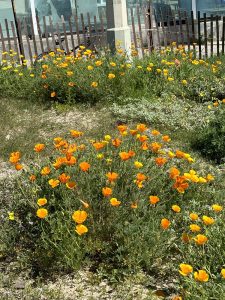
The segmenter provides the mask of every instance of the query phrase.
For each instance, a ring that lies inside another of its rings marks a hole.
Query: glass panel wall
[[[202,13],[207,13],[208,16],[212,15],[210,14],[217,15],[225,15],[225,0],[198,0],[196,4],[197,5],[196,9]]]
[[[0,22],[2,26],[4,36],[5,34],[5,21],[3,20],[7,19],[9,21],[13,21],[14,19],[12,10],[11,1],[9,0],[0,0]]]

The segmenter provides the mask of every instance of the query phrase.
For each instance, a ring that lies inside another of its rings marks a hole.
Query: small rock
[[[25,287],[25,283],[23,279],[20,278],[16,280],[14,284],[15,289],[24,289]]]

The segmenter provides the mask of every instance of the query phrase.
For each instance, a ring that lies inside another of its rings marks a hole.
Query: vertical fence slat
[[[48,33],[48,29],[46,25],[46,17],[45,16],[43,17],[44,31],[45,37],[48,51],[50,51],[49,38]]]
[[[158,47],[160,51],[161,49],[161,45],[160,38],[159,29],[158,22],[155,9],[153,9],[154,16],[156,27],[157,35],[158,43]]]
[[[178,30],[176,21],[175,12],[173,12],[172,15],[173,22],[174,26],[175,36],[175,41],[178,46]]]
[[[198,39],[199,53],[199,57],[201,60],[202,55],[201,40],[201,31],[200,16],[200,11],[198,11],[198,19],[197,17],[198,25]]]
[[[187,11],[185,11],[184,15],[185,19],[186,29],[187,42],[188,46],[188,51],[190,51],[190,39],[189,24],[189,19],[187,13]]]
[[[183,32],[182,19],[181,12],[182,11],[178,10],[179,25],[180,31],[181,43],[183,47],[184,45],[184,39]]]
[[[169,46],[171,44],[172,40],[172,35],[170,23],[170,19],[169,10],[167,10],[166,18],[168,33],[168,40]]]
[[[204,13],[204,39],[205,51],[205,55],[206,59],[208,56],[208,46],[207,37],[208,39],[207,34],[207,25],[206,21],[207,23],[206,17],[206,13]]]
[[[9,30],[8,21],[9,20],[5,19],[5,25],[7,38],[8,44],[8,49],[11,50],[12,50],[11,46],[10,35]]]
[[[211,13],[210,24],[210,53],[212,57],[213,55],[213,37],[214,39],[213,34],[213,16]]]
[[[89,44],[93,43],[92,32],[91,24],[90,15],[91,14],[87,13],[88,27],[89,28],[88,32],[89,36],[87,40],[88,45]]]
[[[44,53],[44,48],[42,38],[42,34],[41,30],[38,16],[36,16],[37,25],[38,31],[39,40],[41,48],[41,52]]]
[[[134,18],[133,8],[130,8],[131,14],[132,29],[134,42],[135,50],[137,50],[138,46],[137,48],[137,43],[136,32]]]
[[[71,39],[71,42],[73,54],[75,56],[76,52],[75,49],[76,51],[75,46],[73,33],[73,30],[71,18],[70,16],[69,21],[69,27]]]
[[[81,42],[80,42],[79,27],[79,22],[77,14],[76,16],[75,14],[74,18],[76,30],[77,40],[78,46],[80,46]]]
[[[142,30],[141,25],[140,12],[139,5],[137,5],[137,12],[138,24],[139,32],[140,42],[142,54],[143,57],[144,55],[144,46],[143,41]]]
[[[98,17],[94,16],[94,21],[95,35],[95,41],[98,41],[98,45],[96,46],[99,46],[100,42],[101,44],[98,33],[97,18]]]
[[[84,17],[82,13],[81,14],[81,19],[82,29],[84,44],[86,48],[87,46],[86,31],[85,27],[84,18]]]
[[[163,43],[165,48],[167,45],[167,36],[165,30],[164,21],[163,12],[162,14],[162,9],[160,8],[161,23],[163,35],[163,40],[164,42]]]
[[[57,21],[56,25],[56,29],[58,38],[59,46],[60,49],[63,50],[62,42],[61,38],[61,34],[59,24]]]
[[[6,46],[5,45],[3,32],[1,24],[0,25],[0,36],[2,44],[2,48],[3,52],[6,52]]]
[[[105,37],[104,27],[103,16],[104,15],[100,14],[100,20],[101,32],[102,36],[101,41],[101,45],[104,45]]]
[[[225,16],[223,16],[223,20],[222,31],[222,53],[224,56],[224,48],[225,44],[224,46],[225,34]]]
[[[24,44],[23,45],[22,31],[21,20],[19,19],[17,19],[18,30],[20,38],[19,36],[19,44],[21,57],[21,61],[23,62],[25,57]]]
[[[61,20],[63,28],[64,37],[65,41],[66,54],[70,53],[69,52],[69,49],[67,36],[66,27],[65,21],[63,16],[61,16]]]
[[[192,38],[194,43],[195,41],[195,25],[194,22],[195,24],[194,18],[194,14],[192,10],[191,12],[191,20],[192,34]]]
[[[50,31],[52,39],[52,50],[56,51],[56,47],[57,49],[56,44],[55,36],[54,32],[52,20],[51,16],[49,16]]]
[[[28,35],[28,31],[26,19],[24,19],[24,30],[27,44],[28,48],[28,52],[31,64],[33,64],[33,58],[31,49],[30,40]]]
[[[219,49],[220,51],[219,47],[220,49],[219,41],[220,43],[219,38],[219,17],[217,14],[216,19],[216,32],[217,46],[217,56],[221,55],[220,54]]]
[[[37,47],[35,34],[34,31],[33,22],[32,18],[29,18],[29,21],[31,25],[31,32],[32,38],[34,49],[35,56],[37,57],[38,55]]]
[[[18,62],[20,62],[19,49],[17,41],[17,38],[15,30],[14,22],[13,21],[9,22],[11,23],[11,26],[13,37],[15,50],[17,54],[17,58]]]

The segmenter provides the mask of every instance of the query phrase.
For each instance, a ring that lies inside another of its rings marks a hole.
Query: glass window
[[[201,11],[201,13],[207,13],[208,16],[212,14],[215,15],[224,15],[225,13],[225,1],[223,0],[198,0],[197,3],[197,11]]]
[[[4,36],[5,34],[5,19],[7,19],[9,21],[13,21],[14,19],[12,10],[11,1],[9,0],[0,0],[0,21],[3,31]]]

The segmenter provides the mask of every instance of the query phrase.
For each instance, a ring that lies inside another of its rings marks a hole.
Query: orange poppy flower
[[[112,145],[116,147],[119,147],[122,142],[120,139],[117,138],[112,140]]]
[[[135,135],[137,134],[138,130],[130,130],[130,134],[134,136]]]
[[[165,142],[170,142],[171,140],[171,138],[167,135],[163,136],[162,135],[162,140]]]
[[[172,205],[172,210],[177,213],[179,213],[181,210],[181,208],[177,205]]]
[[[170,224],[171,224],[169,220],[165,218],[164,217],[161,221],[161,227],[165,230],[169,228]]]
[[[51,98],[54,98],[56,96],[56,92],[52,91],[54,92],[51,92],[50,96],[51,94]]]
[[[101,142],[96,142],[94,143],[93,144],[94,148],[98,151],[99,150],[103,148],[104,148],[105,144]]]
[[[45,167],[41,170],[41,175],[46,176],[44,175],[49,175],[51,173],[51,169],[47,166]]]
[[[90,164],[86,162],[81,162],[79,165],[80,169],[84,172],[88,171],[90,167]]]
[[[121,203],[121,201],[119,201],[115,198],[111,198],[110,201],[110,203],[111,205],[116,207],[120,205]]]
[[[83,132],[82,132],[75,130],[70,130],[70,133],[72,137],[77,138],[83,135]]]
[[[66,173],[61,173],[63,174],[60,174],[58,178],[60,182],[65,184],[70,180],[70,176],[65,174]]]
[[[196,243],[196,244],[200,245],[204,245],[208,240],[208,239],[205,235],[199,234],[194,239],[194,240]]]
[[[76,226],[75,232],[80,235],[82,235],[88,232],[88,228],[84,225],[82,224],[80,224]]]
[[[133,202],[131,205],[132,210],[133,209],[137,209],[138,205],[136,202]]]
[[[149,149],[148,143],[146,142],[144,142],[143,144],[142,142],[141,149],[145,151]]]
[[[34,148],[35,153],[36,152],[40,152],[44,150],[45,146],[45,144],[36,144]]]
[[[77,160],[74,156],[71,156],[68,160],[67,157],[64,161],[65,164],[69,166],[71,166],[75,164],[76,164]]]
[[[113,172],[110,172],[106,174],[106,176],[110,182],[114,182],[116,179],[117,181],[117,179],[119,175],[117,173]]]
[[[108,197],[112,195],[112,189],[108,187],[106,187],[102,189],[102,193],[104,197]]]
[[[142,173],[138,173],[136,176],[137,180],[139,181],[143,181],[147,179],[147,176]]]
[[[151,133],[153,136],[156,136],[160,134],[161,133],[157,130],[152,130]]]
[[[185,157],[185,153],[179,150],[177,150],[176,153],[176,157],[179,158],[184,158]]]
[[[73,181],[68,182],[66,183],[66,187],[69,189],[74,189],[76,187],[76,183]]]
[[[72,216],[72,218],[76,223],[81,224],[86,221],[88,215],[86,211],[82,210],[81,212],[81,210],[77,210],[76,212],[75,210]]]
[[[125,125],[118,125],[117,128],[120,132],[121,133],[122,133],[127,130],[127,126]]]
[[[34,181],[36,180],[36,176],[34,175],[30,175],[29,180],[33,182]]]
[[[14,164],[18,163],[21,157],[21,156],[20,152],[16,151],[18,152],[12,152],[10,155],[9,161],[13,164]]]
[[[131,150],[130,149],[128,153],[130,157],[134,157],[135,156],[135,152]]]
[[[37,216],[42,219],[46,218],[48,215],[48,210],[43,208],[39,208],[36,213]]]
[[[15,168],[18,172],[19,171],[23,169],[23,165],[18,163],[16,165],[15,163]]]
[[[148,129],[146,125],[144,124],[138,124],[136,127],[136,128],[139,132],[143,132],[147,130]]]
[[[154,205],[160,201],[159,197],[157,196],[149,196],[149,202]]]
[[[190,185],[186,182],[186,178],[183,176],[177,176],[176,178],[176,182],[174,183],[173,188],[178,189],[176,190],[180,193],[184,193],[185,191],[189,186]]]
[[[153,150],[151,151],[156,153],[161,149],[162,145],[156,142],[154,142],[150,144],[150,149]]]
[[[39,198],[37,201],[38,206],[43,206],[47,204],[47,199],[45,198]]]
[[[140,135],[142,136],[138,137],[138,140],[142,143],[146,142],[148,139],[149,138],[145,135]]]
[[[48,182],[51,187],[54,188],[58,186],[60,182],[60,181],[56,179],[50,179]]]
[[[167,161],[167,159],[162,157],[159,157],[155,158],[155,161],[158,166],[163,166]]]
[[[130,154],[127,152],[120,152],[119,155],[122,160],[125,161],[129,159],[130,159]]]
[[[194,272],[194,277],[196,281],[205,282],[207,282],[209,280],[209,276],[205,270],[199,270],[198,272]]]
[[[170,169],[169,175],[171,179],[175,179],[176,177],[180,175],[180,172],[177,168],[173,167]]]

